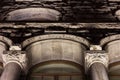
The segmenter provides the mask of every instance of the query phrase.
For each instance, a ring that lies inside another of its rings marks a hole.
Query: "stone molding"
[[[37,41],[47,40],[54,39],[60,39],[69,40],[81,43],[86,46],[89,47],[89,45],[90,45],[88,40],[84,38],[72,35],[64,34],[49,34],[47,35],[42,35],[30,38],[26,40],[22,43],[22,47],[24,48],[32,43],[36,42]]]
[[[108,43],[112,41],[119,40],[120,40],[120,34],[115,34],[117,35],[114,35],[106,37],[100,41],[100,45],[103,46]]]
[[[11,46],[13,42],[11,42],[13,41],[8,38],[3,36],[0,36],[0,41],[10,46]]]
[[[73,25],[70,23],[46,23],[48,24],[44,23],[27,23],[24,25],[15,25],[15,23],[0,23],[0,28],[13,28],[17,29],[22,28],[46,28],[52,26],[57,27],[55,26],[59,26],[65,28],[73,28],[71,29],[83,28],[90,29],[88,28],[102,29],[120,29],[119,25],[120,27],[120,23],[78,23],[74,25]]]
[[[108,68],[109,60],[108,56],[105,51],[96,50],[94,51],[86,51],[85,54],[85,69],[86,73],[87,73],[92,64],[97,63],[101,63],[107,68]]]

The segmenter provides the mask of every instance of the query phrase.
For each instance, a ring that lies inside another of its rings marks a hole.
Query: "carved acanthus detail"
[[[105,51],[99,51],[95,50],[97,51],[86,51],[85,54],[85,71],[87,72],[91,65],[97,62],[100,63],[104,64],[104,65],[107,69],[109,60],[107,53],[106,55]]]
[[[3,55],[2,53],[3,62],[4,66],[9,63],[14,62],[20,65],[21,68],[25,71],[27,67],[27,63],[28,59],[27,61],[27,55],[26,57],[25,51],[16,50],[12,50],[10,51],[5,51]]]

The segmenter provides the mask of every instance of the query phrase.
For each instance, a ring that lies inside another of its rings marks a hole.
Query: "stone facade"
[[[120,40],[120,23],[118,23],[120,19],[120,0],[0,0],[0,80],[120,80]]]
[[[75,80],[73,79],[80,80],[114,80],[119,79],[119,77],[115,77],[119,75],[119,73],[115,71],[117,70],[119,71],[119,40],[119,36],[120,36],[118,32],[120,31],[119,27],[119,23],[103,23],[80,23],[76,24],[66,23],[28,23],[24,24],[18,23],[20,24],[10,23],[1,23],[0,25],[1,31],[0,42],[1,48],[0,46],[1,51],[0,55],[1,65],[0,72],[1,70],[1,80],[19,80],[17,79],[24,80],[45,80],[43,79],[50,80],[48,79],[55,80],[60,80],[58,79],[67,80]],[[97,31],[96,34],[92,33],[91,30],[93,31]],[[110,33],[112,29],[112,34],[110,34]],[[73,34],[70,33],[75,33]]]
[[[34,21],[35,21],[35,17],[38,21],[43,21],[40,15],[40,14],[44,14],[44,13],[37,12],[37,11],[35,12],[31,10],[31,14],[27,15],[26,14],[30,12],[27,9],[24,14],[18,12],[20,11],[28,8],[39,8],[44,10],[47,9],[53,9],[60,12],[60,15],[57,21],[64,22],[72,21],[77,22],[81,21],[84,22],[106,22],[110,21],[110,22],[114,21],[118,21],[119,19],[119,1],[117,0],[79,0],[81,1],[71,0],[73,1],[69,0],[65,1],[66,0],[3,0],[5,1],[1,1],[0,12],[1,12],[0,17],[1,21],[10,21],[10,19],[13,21],[13,20],[18,21],[21,17],[20,15],[22,15],[22,18],[23,19],[27,21],[33,20]],[[12,13],[14,13],[14,12],[18,13],[20,14],[18,15],[17,13],[17,17],[14,18],[14,19],[9,17],[12,17]],[[46,12],[45,11],[45,15],[47,13],[47,17],[49,13],[48,11],[48,13]],[[36,17],[37,16],[35,15],[39,16],[40,17]],[[52,19],[51,17],[50,21]],[[32,14],[32,17],[29,16],[31,16]],[[23,17],[26,16],[25,18]],[[27,18],[28,15],[29,17]],[[92,21],[90,20],[93,19]],[[44,17],[43,15],[42,17]],[[17,20],[16,19],[17,18]]]

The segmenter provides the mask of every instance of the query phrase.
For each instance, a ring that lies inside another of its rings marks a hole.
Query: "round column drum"
[[[12,41],[9,39],[3,36],[0,36],[0,75],[2,73],[3,67],[3,62],[2,55],[4,51],[8,49],[8,47],[12,45]]]
[[[109,69],[110,79],[112,80],[116,80],[120,79],[120,77],[117,75],[120,75],[120,35],[114,35],[107,37],[101,40],[101,44],[108,53],[109,57],[109,63],[110,61],[109,65]]]
[[[50,34],[48,35],[44,35],[38,36],[25,40],[22,45],[23,45],[23,47],[26,51],[29,57],[30,63],[31,63],[30,66],[33,66],[38,64],[42,65],[43,63],[47,63],[42,66],[39,66],[37,69],[33,70],[32,74],[33,74],[35,70],[35,73],[39,72],[39,74],[42,73],[47,73],[48,75],[52,75],[48,73],[50,73],[54,74],[54,76],[52,78],[48,79],[48,76],[46,80],[58,80],[56,79],[52,79],[55,78],[55,73],[56,75],[57,73],[56,77],[60,79],[65,80],[69,80],[68,78],[70,78],[70,75],[68,77],[67,75],[72,73],[81,73],[80,69],[80,66],[84,65],[83,64],[83,52],[88,48],[89,44],[89,42],[85,39],[84,38],[71,35],[61,34]],[[65,73],[63,74],[67,73],[66,77],[67,79],[64,79],[64,75],[63,78],[58,74],[62,74]],[[77,64],[78,66],[79,64],[79,68],[74,65],[72,64]],[[34,80],[43,80],[39,78]],[[83,80],[81,79],[75,79],[78,80]],[[84,70],[83,67],[81,70]],[[73,80],[72,78],[71,80]]]
[[[7,17],[6,20],[9,21],[58,21],[60,17],[60,15],[61,15],[59,11],[53,9],[45,8],[27,8],[23,9],[19,9],[14,11],[9,12]]]

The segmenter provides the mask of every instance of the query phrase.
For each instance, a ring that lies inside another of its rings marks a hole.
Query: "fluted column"
[[[105,51],[99,50],[89,50],[91,51],[86,51],[85,56],[85,67],[86,73],[89,73],[91,78],[91,80],[109,80],[107,71],[108,63],[108,57]]]
[[[20,75],[22,71],[24,72],[26,68],[27,64],[27,60],[25,52],[17,49],[16,51],[16,47],[13,47],[15,48],[11,50],[6,52],[2,55],[3,59],[4,66],[4,70],[1,76],[0,80],[18,80]]]

